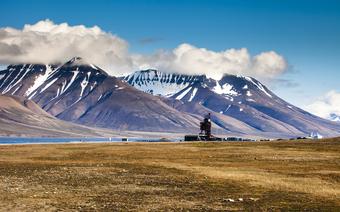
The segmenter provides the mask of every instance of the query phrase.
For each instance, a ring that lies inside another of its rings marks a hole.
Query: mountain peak
[[[73,57],[70,61],[70,62],[83,61],[83,58],[81,57]]]
[[[88,67],[92,69],[99,70],[102,72],[105,72],[102,69],[95,65],[86,61],[86,60],[81,57],[77,56],[78,57],[74,57],[63,65],[63,66],[70,67],[77,66]]]
[[[73,65],[71,66],[80,65],[88,65],[89,63],[85,61],[82,57],[80,57],[76,56],[78,57],[73,57],[72,59],[65,63],[68,65]]]
[[[142,73],[146,73],[155,72],[153,73],[160,72],[158,70],[154,69],[147,69],[139,71]]]
[[[72,59],[65,63],[65,65],[70,66],[90,66],[95,69],[99,69],[96,66],[90,63],[83,58],[78,56],[77,57],[73,57]]]

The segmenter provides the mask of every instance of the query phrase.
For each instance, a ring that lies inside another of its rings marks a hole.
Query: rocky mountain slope
[[[135,87],[148,93],[168,97],[166,101],[169,105],[173,105],[177,109],[192,114],[201,115],[208,112],[212,113],[212,120],[222,128],[229,132],[250,133],[248,134],[264,133],[280,135],[308,135],[311,131],[316,131],[327,136],[340,135],[340,125],[313,115],[286,102],[277,96],[266,87],[254,78],[241,76],[229,75],[225,75],[222,79],[218,80],[209,79],[205,76],[193,76],[174,74],[168,74],[153,70],[145,70],[136,72],[123,78],[123,80]]]
[[[45,136],[52,137],[82,137],[86,136],[97,137],[113,136],[114,133],[108,130],[96,129],[62,121],[52,116],[39,107],[36,103],[23,97],[8,95],[0,95],[0,136],[16,136],[45,137]]]
[[[159,98],[138,90],[126,83],[115,77],[110,76],[100,68],[87,62],[80,58],[74,58],[63,65],[39,65],[33,64],[11,65],[5,70],[0,72],[0,92],[4,94],[9,94],[23,96],[34,101],[50,114],[58,118],[63,120],[95,127],[102,127],[120,130],[163,131],[178,132],[192,130],[198,127],[198,119],[190,115],[178,111],[165,103]]]

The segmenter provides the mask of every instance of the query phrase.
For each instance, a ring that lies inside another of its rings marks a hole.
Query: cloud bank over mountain
[[[252,57],[246,48],[236,49],[229,49],[219,52],[217,52],[203,48],[199,48],[189,44],[181,44],[175,49],[168,51],[159,51],[152,55],[138,55],[134,57],[134,62],[138,65],[140,69],[151,68],[155,68],[157,69],[180,73],[195,74],[205,74],[210,77],[217,79],[221,78],[225,74],[236,74],[253,76],[259,78],[273,78],[283,73],[287,67],[287,63],[283,57],[275,52],[274,51],[264,52]]]
[[[0,63],[4,64],[17,63],[54,63],[63,62],[75,56],[79,56],[90,62],[97,64],[109,72],[110,74],[117,75],[128,73],[139,69],[148,68],[159,69],[166,72],[173,72],[187,74],[205,74],[214,78],[219,78],[224,74],[236,74],[252,76],[262,79],[269,79],[274,78],[283,73],[287,68],[287,63],[284,57],[273,51],[263,52],[255,56],[250,55],[246,48],[236,49],[227,49],[219,52],[197,47],[190,44],[184,43],[171,50],[159,50],[154,53],[149,55],[141,54],[136,54],[129,52],[129,45],[127,41],[116,35],[104,31],[97,26],[91,27],[87,27],[83,25],[71,26],[66,23],[56,24],[47,19],[38,22],[32,25],[26,25],[21,29],[16,29],[8,27],[0,29]]]
[[[89,28],[82,25],[74,26],[70,26],[66,23],[56,24],[49,20],[44,20],[32,25],[26,25],[20,30],[7,27],[0,29],[0,63],[53,63],[64,62],[75,56],[79,56],[85,58],[90,61],[102,66],[109,67],[113,69],[117,68],[123,71],[128,71],[131,67],[131,61],[128,52],[128,43],[124,40],[115,35],[103,31],[97,26]]]
[[[323,118],[330,119],[332,114],[334,114],[340,117],[340,93],[335,91],[336,90],[331,90],[322,97],[313,103],[307,106],[306,109],[310,112]]]

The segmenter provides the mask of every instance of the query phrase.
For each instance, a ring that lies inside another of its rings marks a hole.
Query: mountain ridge
[[[186,77],[182,79],[189,79],[194,78],[200,80],[193,80],[181,81],[182,87],[177,87],[178,89],[170,95],[162,95],[173,100],[178,100],[182,103],[177,103],[177,109],[193,114],[198,114],[203,112],[201,111],[219,113],[242,122],[248,127],[252,127],[255,131],[266,132],[274,132],[276,131],[294,135],[306,135],[313,131],[318,131],[325,134],[331,135],[335,135],[339,134],[339,125],[333,123],[311,114],[286,102],[278,97],[259,81],[250,77],[235,75],[225,75],[219,80],[210,79],[203,75]],[[158,71],[157,74],[147,75],[148,72],[155,72],[155,70],[145,70],[132,73],[133,76],[127,76],[122,79],[139,89],[149,92],[143,88],[148,88],[150,84],[158,90],[162,90],[163,87],[168,87],[169,80],[149,77],[152,76],[165,76]],[[212,119],[215,123],[220,123],[220,126],[229,124],[219,118],[214,118],[216,115]],[[177,79],[182,77],[181,75],[171,74],[171,78]],[[141,83],[137,80],[145,80]],[[175,104],[169,100],[170,104]],[[146,75],[142,77],[138,75]]]
[[[199,121],[197,118],[179,112],[166,104],[157,97],[150,95],[138,90],[126,83],[113,76],[109,76],[106,72],[96,66],[87,64],[78,58],[74,58],[60,66],[50,65],[11,65],[5,70],[0,72],[0,92],[5,93],[23,96],[33,100],[46,111],[58,118],[80,124],[97,127],[104,127],[119,130],[135,130],[156,131],[165,129],[176,132],[180,131],[191,130],[198,127]]]
[[[6,70],[0,71],[0,92],[27,97],[35,102],[51,115],[63,120],[95,127],[103,127],[118,130],[156,131],[197,133],[199,126],[199,122],[206,113],[211,113],[214,129],[226,134],[260,135],[270,137],[280,137],[303,136],[308,135],[311,131],[316,131],[326,136],[340,135],[340,125],[317,117],[290,104],[278,97],[260,82],[253,78],[233,75],[226,75],[219,80],[208,78],[204,75],[189,75],[165,73],[155,70],[142,70],[120,78],[108,75],[105,71],[94,65],[86,62],[82,58],[76,57],[63,64],[53,65],[24,64],[18,65],[10,65]]]

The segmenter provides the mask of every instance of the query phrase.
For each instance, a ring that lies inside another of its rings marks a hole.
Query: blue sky
[[[278,81],[272,85],[278,95],[292,103],[302,107],[313,102],[330,90],[340,91],[340,1],[325,0],[321,1],[283,0],[223,0],[212,0],[208,1],[198,0],[163,1],[159,0],[129,1],[88,1],[84,0],[80,1],[61,0],[55,1],[29,1],[1,0],[0,27],[12,27],[20,29],[26,24],[32,24],[48,18],[56,23],[66,22],[70,25],[77,25],[82,24],[88,26],[96,25],[105,31],[115,34],[129,42],[129,48],[131,52],[148,54],[158,49],[173,49],[182,43],[186,43],[216,51],[232,48],[247,48],[252,55],[272,50],[285,57],[290,66],[289,71],[280,77]]]

